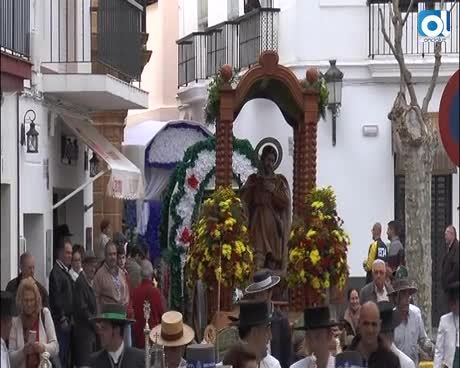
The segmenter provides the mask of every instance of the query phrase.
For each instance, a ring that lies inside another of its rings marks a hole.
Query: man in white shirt
[[[269,312],[269,306],[267,302],[249,301],[242,301],[240,304],[240,311],[238,319],[230,318],[238,328],[240,339],[247,347],[251,351],[256,354],[259,368],[281,368],[279,361],[268,353],[267,345],[271,338],[271,316]]]
[[[394,330],[398,323],[397,319],[398,319],[397,313],[394,309],[393,304],[388,302],[379,302],[378,305],[380,313],[381,325],[381,337],[388,346],[391,346],[391,350],[398,356],[400,362],[401,368],[415,368],[414,362],[405,354],[396,347],[394,343]]]
[[[417,290],[408,279],[407,269],[401,265],[396,272],[396,277],[393,283],[394,287],[394,292],[390,295],[395,298],[396,309],[398,313],[398,317],[401,322],[395,329],[394,336],[394,340],[396,347],[404,353],[418,366],[419,358],[419,346],[431,355],[433,350],[433,345],[428,338],[421,315],[420,309],[414,305],[410,304],[411,296],[415,294]]]
[[[330,353],[329,347],[330,343],[333,338],[332,327],[337,325],[337,323],[331,320],[329,308],[327,307],[321,307],[307,308],[304,312],[304,326],[295,329],[305,331],[306,344],[313,355],[311,355],[291,365],[291,368],[307,368],[313,366],[320,368],[335,368],[335,358]]]
[[[448,291],[449,300],[451,309],[451,313],[446,314],[441,317],[437,335],[434,362],[434,368],[455,368],[460,366],[460,355],[459,316],[459,292],[460,282],[455,282],[449,286]]]
[[[10,362],[8,352],[5,341],[9,338],[11,328],[12,324],[12,320],[14,307],[14,301],[11,293],[5,291],[1,291],[0,296],[0,304],[1,318],[0,322],[1,338],[1,354],[0,367],[5,368],[10,368]]]

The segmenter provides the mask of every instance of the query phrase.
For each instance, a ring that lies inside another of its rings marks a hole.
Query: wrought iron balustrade
[[[238,70],[246,68],[257,63],[260,55],[264,51],[278,49],[278,18],[280,9],[272,8],[260,8],[252,11],[238,18],[208,28],[203,32],[195,32],[177,41],[178,47],[178,87],[186,86],[191,82],[208,78],[216,74],[222,65],[229,64]]]
[[[393,55],[384,38],[382,31],[382,24],[379,13],[381,10],[384,20],[384,28],[392,40],[394,37],[394,27],[391,20],[389,0],[368,0],[369,22],[368,44],[369,52],[369,57],[374,58],[377,56],[386,56]],[[408,15],[407,21],[403,29],[402,46],[404,54],[422,56],[434,54],[434,42],[424,42],[424,37],[418,34],[418,13],[423,10],[434,9],[439,9],[440,5],[439,1],[427,0],[422,1],[418,0]],[[459,54],[459,22],[460,18],[458,1],[450,0],[445,1],[446,10],[450,11],[451,17],[451,31],[450,36],[442,43],[442,54]],[[401,3],[401,9],[405,17],[410,0],[403,0]]]
[[[145,8],[146,4],[144,0],[100,0],[96,2],[91,0],[49,0],[46,6],[49,16],[49,34],[48,57],[43,61],[48,64],[65,64],[65,67],[56,66],[57,71],[98,73],[102,74],[111,74],[128,82],[139,81],[143,66],[143,52],[142,47],[145,35]]]
[[[28,59],[30,55],[30,0],[0,0],[0,47],[1,51],[17,57]]]
[[[239,69],[244,68],[256,64],[261,53],[268,50],[278,50],[278,32],[279,28],[278,23],[280,9],[272,8],[262,8],[251,11],[238,19],[239,25]]]
[[[178,49],[178,83],[179,87],[186,86],[191,82],[206,79],[206,60],[207,56],[206,39],[206,32],[195,32],[177,41]]]
[[[206,61],[206,76],[207,78],[211,77],[217,73],[222,65],[227,64],[231,65],[237,69],[239,62],[238,24],[232,20],[228,22],[225,22],[212,27],[206,30],[206,50],[207,54]]]

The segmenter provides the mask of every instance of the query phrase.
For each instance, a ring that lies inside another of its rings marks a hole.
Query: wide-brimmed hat
[[[194,338],[195,334],[192,328],[184,323],[182,314],[176,311],[170,311],[163,314],[161,319],[161,323],[152,329],[150,333],[150,339],[156,344],[168,347],[175,347],[188,345]]]
[[[98,260],[98,259],[95,255],[93,250],[87,250],[84,254],[82,261],[83,264],[85,264],[93,262],[97,262]]]
[[[7,291],[1,291],[0,294],[0,317],[2,318],[6,318],[13,317],[17,314],[16,312],[15,301],[12,293],[11,293]]]
[[[355,351],[346,351],[336,355],[335,360],[335,367],[340,368],[360,368],[365,367],[363,358],[361,354],[359,352]]]
[[[188,364],[187,367],[192,368],[199,368],[206,366],[215,365],[216,361],[216,353],[214,345],[210,344],[194,344],[187,346],[186,352],[186,359]]]
[[[253,279],[253,283],[248,286],[245,290],[245,294],[251,294],[264,291],[269,289],[277,285],[280,281],[280,276],[274,276],[267,270],[260,270],[254,274]]]
[[[339,325],[339,323],[335,321],[331,320],[329,307],[326,306],[322,307],[318,307],[308,308],[304,310],[304,326],[296,327],[295,330],[311,330],[331,327]]]
[[[446,290],[450,300],[454,300],[459,297],[460,287],[460,282],[458,281],[456,282],[451,283],[447,286],[447,290]]]
[[[101,321],[111,321],[116,322],[133,323],[136,321],[127,318],[127,313],[126,309],[123,305],[116,303],[108,303],[102,305],[100,314],[90,319],[96,322]]]
[[[399,325],[401,321],[399,317],[399,313],[395,309],[392,303],[386,301],[382,301],[377,303],[379,309],[381,322],[381,332],[384,333],[393,332],[398,325]]]
[[[240,308],[239,317],[237,318],[229,316],[228,318],[231,320],[233,325],[240,327],[253,327],[265,325],[271,323],[272,319],[268,303],[256,301],[249,300],[247,301],[242,301],[239,305]]]
[[[391,292],[387,294],[389,295],[393,295],[398,293],[399,292],[404,291],[408,291],[411,295],[416,293],[417,289],[409,279],[408,276],[408,272],[406,267],[402,266],[399,266],[395,273],[395,277],[392,284],[394,290]]]
[[[58,235],[62,237],[72,237],[73,235],[73,233],[71,233],[68,225],[66,224],[61,224],[63,225],[59,225],[56,230]]]

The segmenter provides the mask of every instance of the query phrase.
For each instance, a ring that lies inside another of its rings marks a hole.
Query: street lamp
[[[90,165],[90,176],[91,178],[96,176],[98,174],[99,170],[99,160],[96,153],[94,152],[93,151],[92,157],[89,161]]]
[[[334,147],[336,144],[336,120],[338,115],[341,104],[342,94],[342,90],[343,74],[336,66],[336,60],[329,60],[330,66],[324,76],[327,83],[329,93],[328,108],[332,113],[332,142]]]
[[[26,144],[27,149],[27,153],[38,153],[38,140],[39,132],[35,129],[36,123],[35,125],[36,113],[32,109],[28,109],[24,115],[23,123],[21,129],[21,143],[22,145]],[[29,130],[25,134],[25,127],[26,121],[29,121]]]

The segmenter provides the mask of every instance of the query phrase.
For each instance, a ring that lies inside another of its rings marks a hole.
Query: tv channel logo
[[[418,13],[418,31],[419,35],[423,37],[423,42],[439,42],[443,41],[450,36],[451,32],[451,12],[444,10],[423,10]]]

